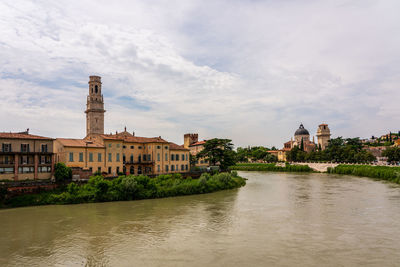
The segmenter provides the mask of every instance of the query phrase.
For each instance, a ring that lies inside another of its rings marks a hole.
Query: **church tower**
[[[100,76],[90,76],[89,85],[89,94],[87,97],[87,108],[85,112],[86,114],[86,128],[87,126],[86,135],[88,137],[98,134],[104,134],[104,114],[105,112],[104,107],[103,96],[101,90],[102,85]]]
[[[328,146],[331,134],[330,135],[330,130],[327,124],[320,124],[317,130],[318,147],[319,146],[323,151]]]

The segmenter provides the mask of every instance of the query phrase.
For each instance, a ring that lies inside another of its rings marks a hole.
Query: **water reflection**
[[[367,264],[374,266],[395,266],[400,260],[400,252],[397,248],[400,241],[400,230],[397,226],[400,219],[400,187],[362,178],[311,174],[258,173],[242,172],[249,179],[247,186],[241,189],[202,195],[141,201],[21,208],[0,211],[0,266],[44,266],[53,265],[76,266],[188,266],[264,266],[268,265],[281,266],[346,266]]]

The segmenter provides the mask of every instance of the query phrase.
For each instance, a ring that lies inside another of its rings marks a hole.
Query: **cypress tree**
[[[390,134],[389,141],[392,142],[392,133],[390,131]]]
[[[304,147],[303,138],[301,140],[301,145],[300,149],[303,151],[304,151]]]

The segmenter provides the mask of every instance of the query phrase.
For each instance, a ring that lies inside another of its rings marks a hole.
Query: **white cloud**
[[[400,36],[398,32],[399,19],[396,13],[400,6],[397,1],[227,1],[78,1],[26,1],[0,3],[0,80],[0,117],[3,131],[20,130],[29,127],[38,134],[54,136],[81,137],[85,134],[85,117],[84,113],[88,75],[95,74],[102,75],[106,106],[106,131],[122,130],[125,125],[140,135],[162,137],[181,143],[184,132],[198,132],[202,138],[229,137],[238,145],[280,145],[289,138],[301,121],[313,133],[320,122],[328,122],[334,135],[359,136],[377,135],[388,130],[397,131],[398,120],[395,115],[400,109],[397,104],[400,67]]]

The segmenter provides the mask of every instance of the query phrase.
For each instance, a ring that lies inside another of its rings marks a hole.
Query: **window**
[[[171,154],[171,161],[175,161],[174,160],[175,155],[173,154]]]
[[[139,145],[138,149],[142,149],[141,145],[140,147]]]
[[[2,151],[5,152],[11,152],[12,151],[11,148],[11,144],[7,143],[3,143],[2,146]]]
[[[98,85],[95,85],[95,92],[97,95],[98,91]]]
[[[165,161],[168,161],[168,153],[165,153]]]
[[[89,153],[89,162],[93,162],[93,153]]]
[[[93,168],[91,166],[89,169],[90,173],[94,174],[93,173]]]
[[[19,173],[33,173],[34,171],[34,167],[19,167],[18,170]]]
[[[151,145],[148,145],[148,149],[151,149]]]
[[[185,170],[188,170],[188,165],[186,163],[185,168]]]
[[[176,164],[176,171],[180,170],[179,169],[179,165],[177,164]]]
[[[73,154],[71,151],[69,154],[69,162],[73,162],[74,160]]]
[[[116,169],[117,174],[121,173],[120,172],[120,170],[118,166]]]
[[[188,154],[186,154],[186,162],[188,159]]]
[[[29,152],[29,144],[21,144],[21,152]]]
[[[12,167],[10,168],[0,168],[0,174],[13,173],[14,173],[14,168]]]
[[[134,146],[130,146],[131,149],[134,149]]]
[[[101,173],[101,167],[98,167],[97,172]]]
[[[20,163],[23,164],[29,164],[29,157],[27,156],[22,156],[20,159]]]
[[[111,148],[112,146],[111,142],[109,145],[108,143],[108,147]]]
[[[132,153],[130,157],[130,162],[133,162],[134,161],[134,157]]]
[[[112,155],[110,152],[108,155],[108,161],[111,162],[112,162]]]
[[[183,153],[181,156],[181,160],[184,161],[185,159],[185,155]]]
[[[175,166],[173,165],[171,165],[171,171],[174,171],[175,170]]]
[[[161,146],[157,146],[157,149],[161,149]]]
[[[102,154],[100,153],[98,153],[98,162],[101,162],[102,160]]]
[[[120,146],[119,142],[116,146],[118,149]]]
[[[158,152],[157,157],[157,161],[160,161],[160,154]]]
[[[47,144],[42,144],[41,147],[41,152],[48,152],[48,148]]]
[[[80,152],[79,155],[79,162],[83,162],[83,152]]]
[[[181,165],[181,171],[184,171],[184,165]]]
[[[108,167],[108,174],[111,174],[112,168],[110,167]]]
[[[168,172],[169,170],[169,165],[165,165],[165,171]]]
[[[10,157],[6,156],[4,158],[4,164],[9,164],[9,158]]]
[[[157,165],[157,171],[160,172],[160,165]]]
[[[123,149],[126,149],[126,147],[127,146],[123,145]]]
[[[165,146],[165,149],[168,149],[168,146]]]
[[[130,174],[134,174],[134,166],[131,166],[130,169]]]
[[[148,161],[151,161],[151,154],[148,154],[147,157]]]
[[[126,157],[124,153],[123,155],[123,161],[125,164],[126,161]]]
[[[120,155],[118,152],[116,155],[116,161],[119,162],[120,160]]]
[[[176,154],[176,160],[179,161],[180,159],[179,154]]]

